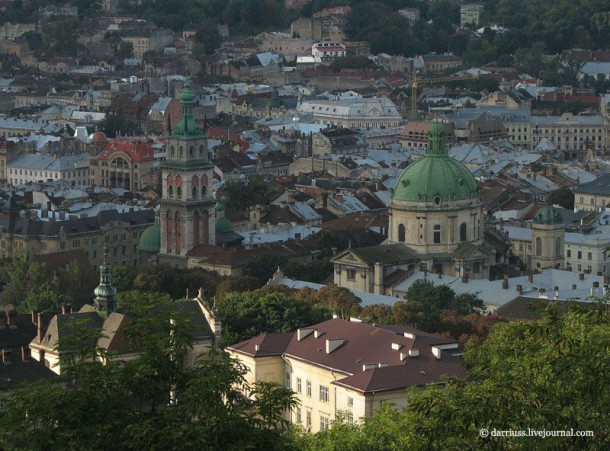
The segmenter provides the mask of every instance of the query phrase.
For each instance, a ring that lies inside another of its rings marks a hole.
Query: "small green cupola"
[[[116,310],[116,298],[117,290],[111,282],[110,271],[110,267],[106,262],[106,251],[105,251],[103,264],[100,267],[100,280],[99,284],[94,291],[95,296],[94,301],[95,309],[99,312],[104,312],[109,313]]]
[[[561,215],[558,210],[554,206],[550,205],[546,205],[539,210],[536,214],[533,221],[537,224],[563,224],[563,220]]]
[[[179,97],[181,105],[181,118],[177,125],[171,130],[171,137],[186,139],[191,138],[200,138],[205,135],[205,131],[202,131],[193,118],[194,96],[191,90],[190,79],[187,78],[185,82],[184,87]]]

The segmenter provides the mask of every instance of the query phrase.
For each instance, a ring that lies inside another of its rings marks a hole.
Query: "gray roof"
[[[592,182],[586,183],[579,186],[574,189],[575,194],[576,193],[594,194],[601,195],[610,195],[610,174],[606,174]]]
[[[40,221],[20,216],[16,217],[12,217],[4,215],[0,215],[0,228],[16,236],[39,237],[57,237],[63,227],[68,235],[95,233],[99,232],[105,225],[115,221],[129,223],[131,227],[138,226],[146,226],[154,223],[154,210],[150,209],[131,212],[119,213],[114,210],[108,210],[100,211],[97,216],[93,217],[75,218],[64,221]]]
[[[27,154],[22,154],[13,159],[8,165],[9,168],[20,168],[36,170],[63,171],[75,170],[77,164],[87,163],[89,159],[89,154],[69,155],[57,157],[43,154]]]

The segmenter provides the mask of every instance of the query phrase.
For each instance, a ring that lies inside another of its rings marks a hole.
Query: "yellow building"
[[[292,389],[299,403],[297,407],[286,415],[286,419],[312,433],[327,429],[340,413],[345,414],[349,422],[371,417],[382,402],[391,402],[400,410],[408,404],[406,389],[410,387],[423,388],[432,384],[442,384],[442,375],[464,377],[464,369],[458,355],[458,343],[453,340],[399,326],[382,327],[363,323],[358,320],[348,321],[336,318],[294,332],[265,334],[225,348],[226,351],[249,369],[246,379],[249,384],[261,381],[276,382]]]

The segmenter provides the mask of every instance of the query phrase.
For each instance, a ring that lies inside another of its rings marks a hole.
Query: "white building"
[[[74,186],[89,186],[89,154],[58,156],[54,156],[39,154],[21,154],[8,164],[8,180],[11,185],[17,185],[44,181],[59,180],[63,180]]]
[[[313,44],[312,49],[312,54],[315,63],[323,63],[330,62],[336,58],[345,57],[346,55],[346,49],[345,45],[340,42],[334,41],[325,41]]]
[[[298,112],[312,114],[316,123],[339,126],[347,128],[351,128],[378,129],[382,128],[395,127],[401,124],[403,120],[394,104],[390,99],[383,97],[343,99],[343,98],[336,97],[331,100],[314,100],[304,101],[297,106]]]

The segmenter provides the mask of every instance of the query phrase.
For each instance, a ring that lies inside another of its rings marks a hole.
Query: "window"
[[[327,386],[320,386],[320,401],[324,402],[328,402],[329,400],[329,390]]]
[[[536,250],[535,248],[536,256],[540,256],[542,255],[542,251],[541,238],[539,237],[535,239],[536,246]]]
[[[348,397],[347,399],[347,403],[348,407],[353,407],[353,397]]]
[[[347,417],[348,424],[353,424],[354,421],[353,414],[350,410],[350,412],[348,412]]]
[[[312,392],[311,381],[307,380],[306,383],[306,396],[310,397],[312,396]]]
[[[180,199],[182,198],[182,188],[179,186],[178,185],[176,192],[177,198]]]
[[[405,242],[405,238],[406,232],[405,226],[402,224],[401,223],[398,227],[398,241],[401,242]]]
[[[578,264],[580,265],[577,265],[577,270],[579,273],[582,272],[582,265]]]
[[[462,223],[460,226],[460,240],[461,242],[466,241],[467,237],[467,227],[466,223]]]
[[[311,416],[311,411],[307,411],[306,414],[306,429],[309,431],[311,428],[312,421]]]
[[[321,431],[328,430],[329,428],[330,422],[328,417],[320,415],[320,429]]]
[[[297,377],[296,380],[296,391],[297,393],[301,393],[302,391],[302,379],[299,377]]]
[[[173,198],[174,193],[173,192],[173,188],[174,187],[170,186],[168,188],[168,196],[169,198]]]
[[[434,225],[434,227],[433,240],[434,244],[439,244],[441,241],[441,226],[437,224],[438,225]]]
[[[198,191],[196,186],[193,186],[192,189],[192,197],[193,199],[197,198],[197,191]]]
[[[592,252],[588,252],[588,260],[592,260]]]
[[[291,387],[291,374],[290,372],[286,372],[285,375],[285,387],[290,389]]]
[[[578,251],[577,256],[578,259],[582,259],[582,251]]]
[[[353,269],[347,269],[347,279],[350,280],[355,280],[355,270]]]
[[[302,423],[301,409],[299,408],[297,408],[295,412],[295,422],[299,424]]]
[[[571,250],[567,250],[567,258],[571,258]]]

